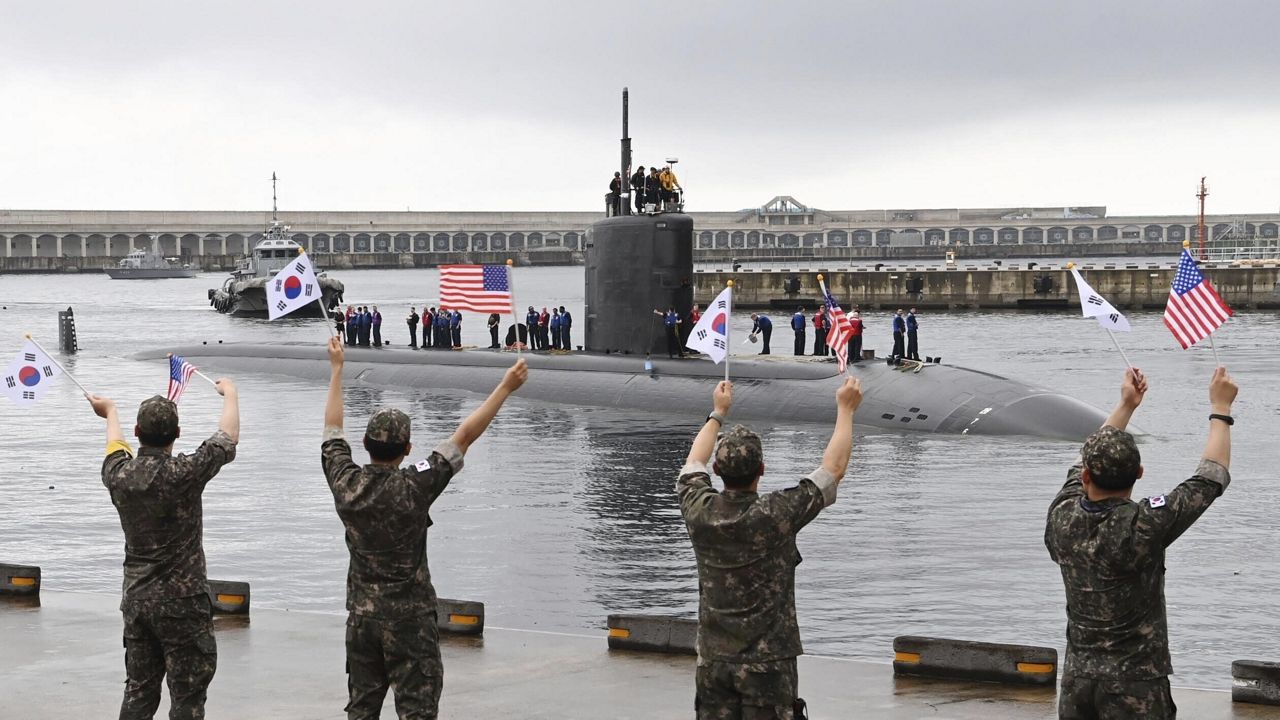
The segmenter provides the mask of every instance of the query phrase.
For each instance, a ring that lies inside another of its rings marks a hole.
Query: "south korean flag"
[[[266,289],[269,319],[273,320],[288,314],[310,303],[321,299],[322,294],[313,268],[306,253],[299,253],[298,257],[283,268],[268,282]]]
[[[731,309],[731,288],[726,288],[712,303],[692,330],[686,345],[689,348],[705,354],[718,364],[725,360],[728,354],[728,325]]]
[[[1121,313],[1087,283],[1076,268],[1072,267],[1071,271],[1075,279],[1080,298],[1083,315],[1087,317],[1094,317],[1102,328],[1109,330],[1130,331],[1131,327],[1126,317]]]
[[[28,341],[16,359],[8,366],[0,380],[0,390],[18,405],[32,405],[52,389],[55,379],[62,374],[60,367],[32,342]]]

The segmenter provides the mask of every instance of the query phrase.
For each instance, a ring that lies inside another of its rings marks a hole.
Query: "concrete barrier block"
[[[22,565],[0,563],[0,595],[19,596],[38,596],[41,583],[41,571],[39,567]]]
[[[1232,663],[1232,701],[1237,702],[1280,706],[1280,662],[1267,662],[1247,660],[1237,660]]]
[[[439,630],[446,633],[465,635],[479,635],[483,633],[485,612],[483,602],[437,598],[437,617]]]
[[[208,583],[208,592],[214,615],[248,615],[250,611],[250,585],[246,582],[216,580],[210,579]]]
[[[697,620],[651,615],[610,614],[607,619],[609,648],[663,653],[696,655]]]
[[[1058,661],[1057,651],[1053,648],[980,642],[915,636],[901,636],[894,639],[893,647],[895,655],[893,665],[895,674],[1016,684],[1051,685],[1056,684]]]

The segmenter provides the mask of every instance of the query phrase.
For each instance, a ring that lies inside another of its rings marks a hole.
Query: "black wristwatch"
[[[1224,422],[1229,426],[1234,425],[1234,418],[1229,415],[1215,413],[1211,413],[1209,416],[1210,420],[1220,420]]]
[[[725,418],[718,413],[713,411],[713,412],[709,414],[704,422],[712,420],[716,420],[719,425],[723,427],[725,423]]]

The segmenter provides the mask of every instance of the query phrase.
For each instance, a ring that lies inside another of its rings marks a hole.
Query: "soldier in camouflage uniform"
[[[1164,720],[1177,716],[1167,677],[1172,671],[1168,641],[1164,592],[1165,550],[1202,515],[1229,484],[1231,406],[1238,390],[1224,368],[1218,367],[1208,388],[1212,411],[1207,443],[1196,473],[1167,494],[1131,501],[1132,487],[1143,471],[1138,447],[1125,427],[1147,391],[1147,381],[1137,369],[1126,370],[1120,402],[1101,429],[1085,440],[1079,461],[1069,470],[1067,482],[1051,504],[1047,519],[1045,541],[1052,559],[1060,566],[1067,597],[1067,649],[1059,698],[1059,718],[1072,720],[1138,718]]]
[[[846,471],[852,447],[853,413],[862,398],[858,380],[849,377],[836,393],[837,413],[835,428],[820,466],[793,487],[758,495],[757,486],[764,469],[760,436],[737,425],[715,441],[732,405],[732,385],[727,381],[719,383],[713,395],[713,410],[697,436],[675,486],[697,560],[700,596],[695,708],[698,719],[787,720],[804,717],[804,702],[798,696],[797,657],[802,654],[794,598],[795,567],[801,561],[795,535],[836,499],[836,489]],[[722,493],[713,488],[707,466],[715,446],[715,471],[725,484]]]
[[[217,659],[202,539],[202,493],[207,483],[235,456],[239,433],[238,397],[233,382],[221,378],[216,387],[225,400],[218,430],[192,454],[172,456],[172,447],[180,432],[176,404],[157,395],[140,404],[135,430],[140,446],[136,457],[123,436],[114,402],[105,397],[87,396],[96,414],[107,420],[107,446],[101,476],[119,515],[125,539],[122,611],[127,682],[119,717],[123,720],[152,719],[160,702],[162,680],[168,679],[171,719],[203,719],[207,688],[215,673]]]
[[[436,718],[443,684],[443,670],[439,651],[435,592],[431,582],[426,553],[426,535],[430,525],[429,508],[463,466],[465,451],[484,432],[508,396],[526,382],[527,368],[523,358],[510,368],[487,400],[457,427],[453,435],[422,460],[407,468],[399,467],[411,450],[409,418],[401,410],[378,409],[368,421],[363,443],[373,462],[362,467],[353,462],[351,448],[344,438],[342,384],[343,346],[338,338],[331,339],[328,351],[332,369],[322,447],[322,466],[343,525],[350,558],[347,582],[347,621],[346,642],[349,701],[345,709],[350,720],[377,720],[388,688],[394,687],[398,718],[419,720]]]

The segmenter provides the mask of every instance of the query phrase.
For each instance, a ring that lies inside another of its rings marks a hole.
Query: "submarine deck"
[[[488,627],[482,638],[444,637],[442,645],[446,675],[441,708],[443,718],[612,718],[634,720],[692,716],[694,658],[607,650],[603,629],[596,637]],[[0,632],[6,652],[0,653],[0,688],[6,717],[68,719],[110,716],[118,709],[124,679],[121,622],[115,596],[44,591],[40,608],[0,602]],[[344,615],[256,609],[250,621],[218,617],[219,665],[207,703],[210,718],[267,717],[283,720],[341,716],[346,697],[343,650],[345,619]],[[824,657],[801,657],[801,688],[813,718],[1008,720],[1055,717],[1053,690],[894,678],[889,665]],[[1201,720],[1280,717],[1280,709],[1232,703],[1229,692],[1177,689],[1174,696],[1183,715]],[[393,700],[388,696],[382,717],[394,718]],[[158,718],[168,712],[165,698]]]

